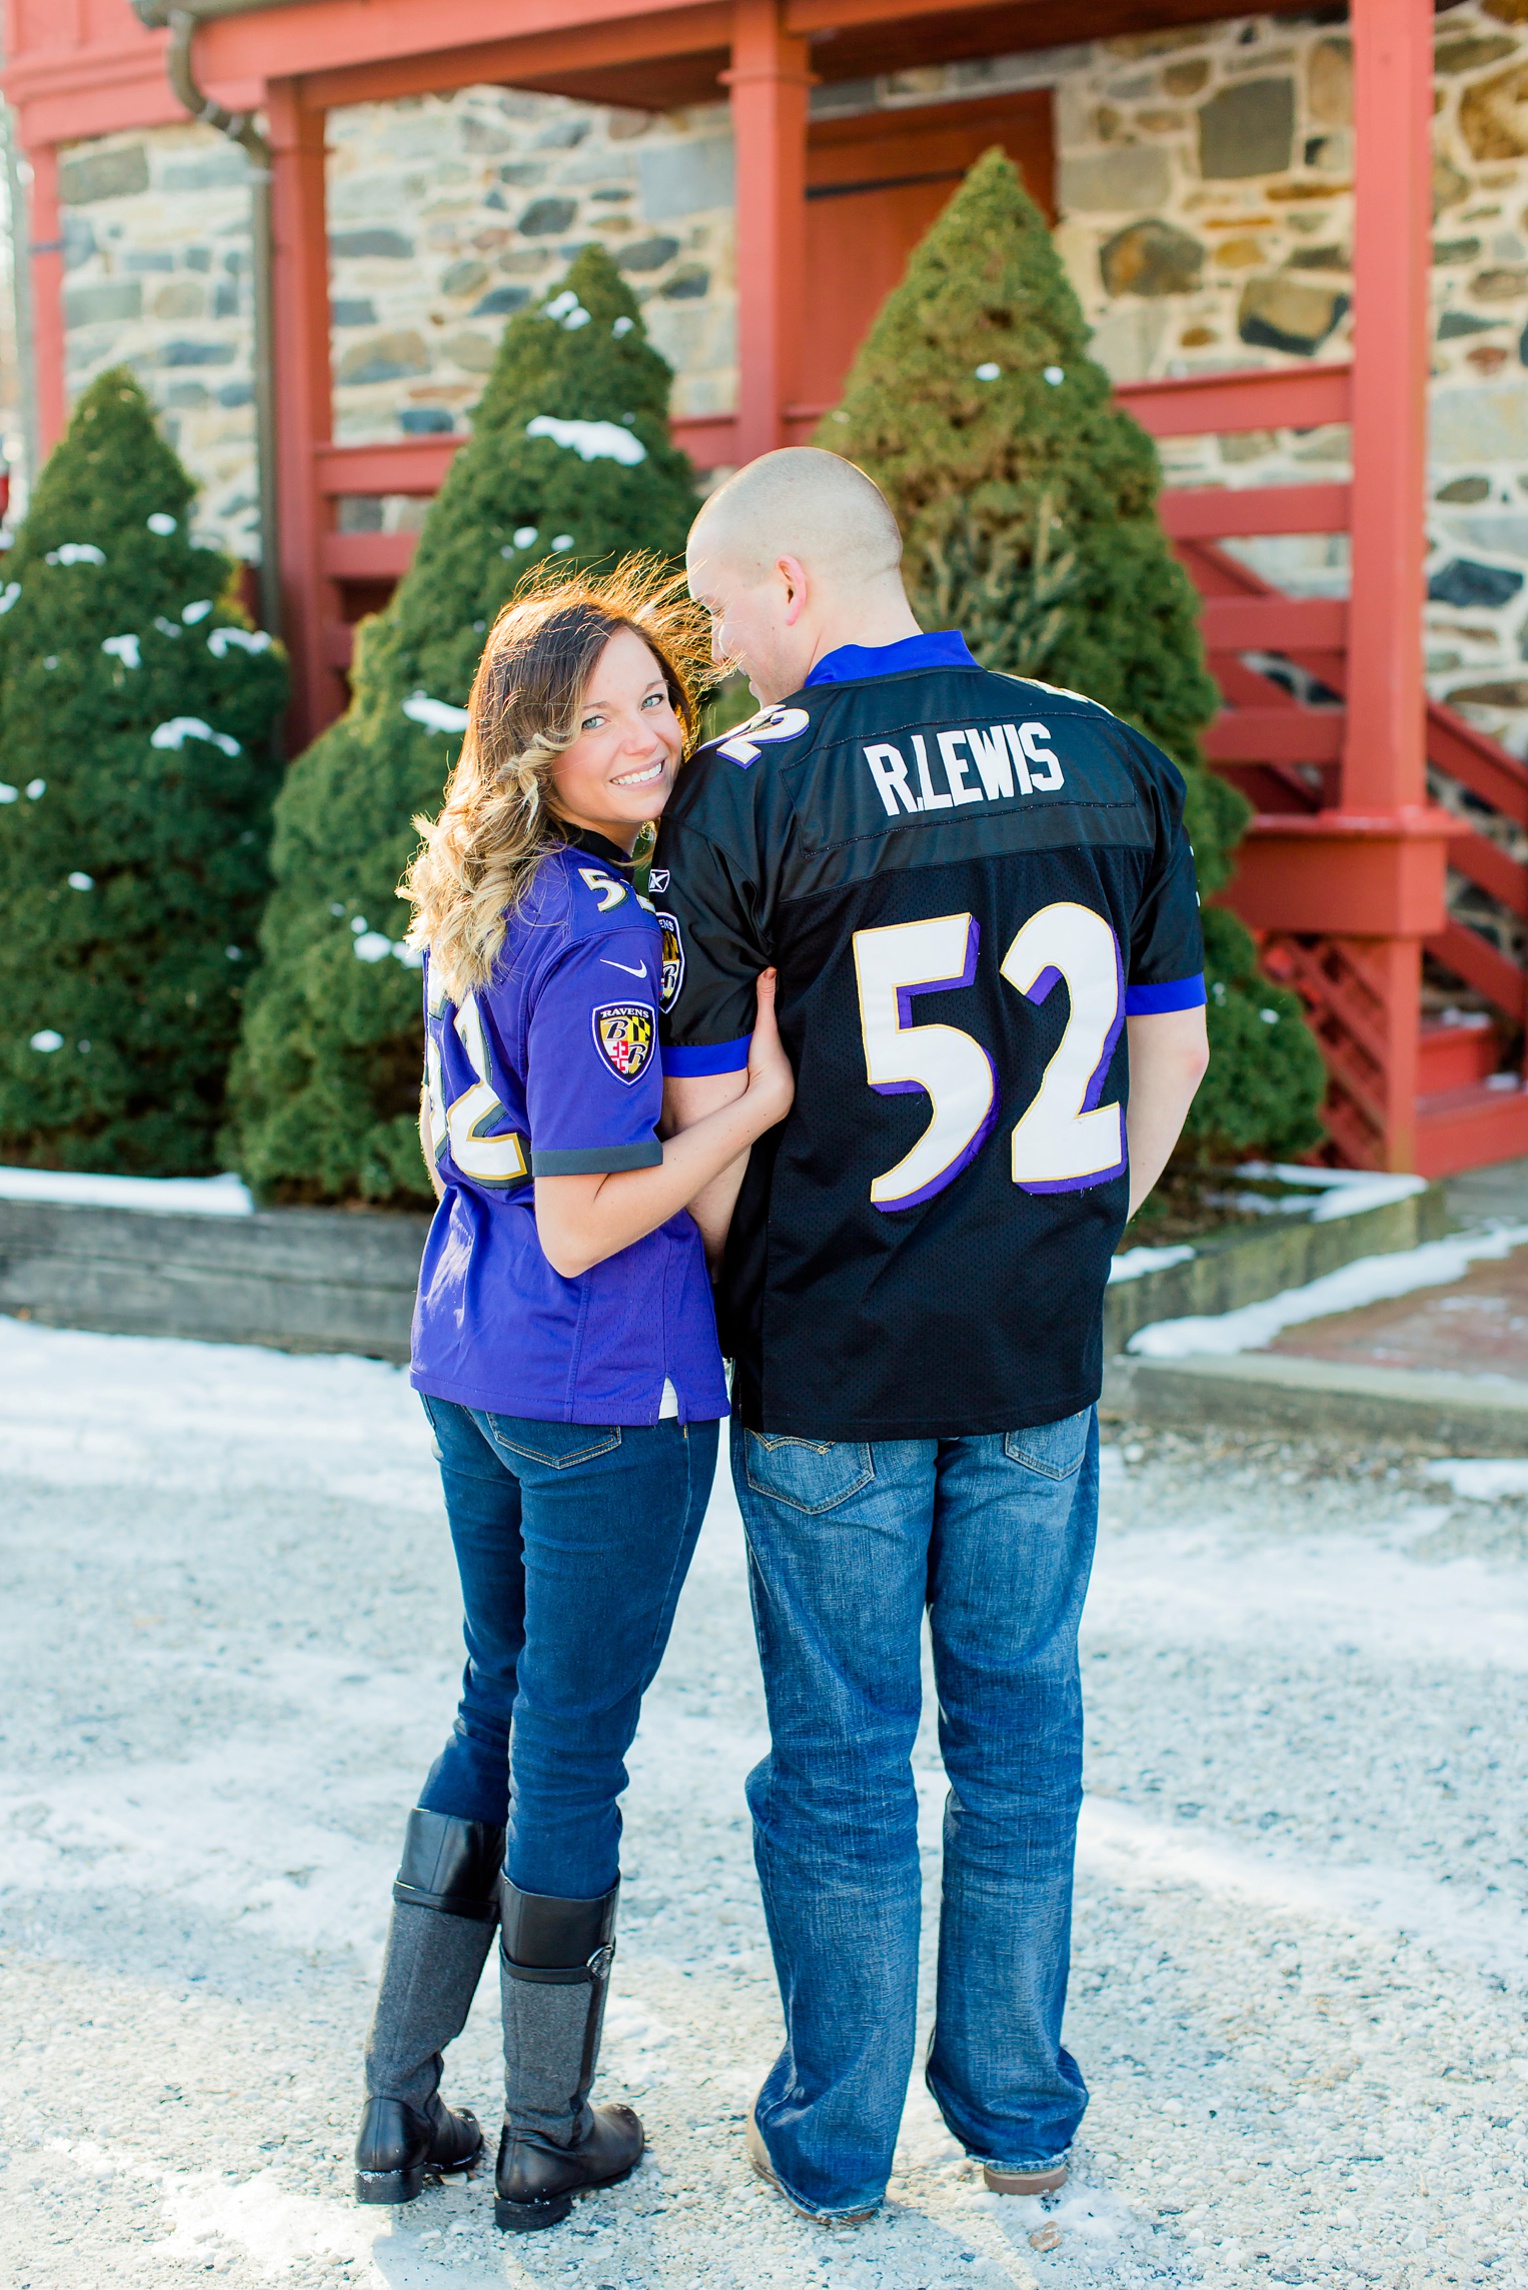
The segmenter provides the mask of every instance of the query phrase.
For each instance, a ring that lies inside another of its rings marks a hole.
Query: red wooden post
[[[302,106],[292,82],[274,81],[266,88],[272,168],[276,407],[283,609],[293,673],[293,741],[304,744],[345,709],[344,686],[329,658],[328,629],[341,619],[340,589],[326,574],[323,558],[328,524],[327,506],[319,488],[318,447],[330,440],[332,399],[324,156],[325,115]]]
[[[57,149],[44,145],[26,153],[33,171],[28,203],[27,227],[32,265],[33,343],[39,455],[44,459],[65,430],[68,414],[65,378],[65,331],[62,296],[63,270],[62,228],[59,205]],[[29,484],[35,485],[38,471],[28,471]]]
[[[728,73],[736,155],[735,231],[740,375],[736,451],[744,462],[785,441],[784,410],[796,386],[805,252],[805,171],[809,75],[806,41],[785,34],[779,0],[734,0],[732,66]]]
[[[1354,287],[1352,598],[1349,627],[1348,724],[1341,799],[1347,810],[1388,809],[1420,803],[1426,794],[1422,621],[1425,512],[1433,16],[1432,0],[1353,0],[1356,168]]]

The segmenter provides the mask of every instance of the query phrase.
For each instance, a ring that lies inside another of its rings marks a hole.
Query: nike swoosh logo
[[[633,967],[613,960],[609,958],[600,958],[606,966],[614,967],[630,975],[645,979],[647,975],[645,965]]]

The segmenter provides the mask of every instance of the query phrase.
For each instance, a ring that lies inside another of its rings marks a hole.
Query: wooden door
[[[802,349],[801,412],[822,412],[837,402],[848,367],[884,299],[903,277],[908,257],[976,159],[996,143],[1011,157],[1048,220],[1054,221],[1054,169],[1050,94],[1044,89],[1019,95],[814,122],[809,130],[807,171],[805,324]]]

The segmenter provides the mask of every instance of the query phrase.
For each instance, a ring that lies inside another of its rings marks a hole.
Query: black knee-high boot
[[[501,1984],[505,2034],[506,2108],[496,2172],[495,2222],[502,2230],[524,2231],[554,2225],[568,2214],[575,2191],[624,2178],[641,2158],[645,2133],[633,2110],[614,2103],[591,2108],[587,2099],[595,2075],[614,1941],[618,1884],[599,1900],[565,1900],[521,1892],[506,1879],[502,1889]]]
[[[447,2108],[439,2095],[443,2049],[464,2027],[496,1927],[504,1829],[415,1808],[409,1816],[377,2003],[364,2057],[367,2100],[356,2148],[356,2196],[362,2202],[399,2203],[414,2200],[428,2176],[468,2166],[482,2152],[482,2133],[474,2116]]]

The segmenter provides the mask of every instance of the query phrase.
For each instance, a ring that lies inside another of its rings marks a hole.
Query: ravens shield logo
[[[683,983],[685,959],[678,921],[671,913],[659,910],[656,915],[662,935],[662,957],[660,1007],[667,1014],[676,1004]]]
[[[615,1076],[625,1083],[634,1083],[646,1069],[652,1058],[656,1036],[656,1015],[651,1005],[637,1002],[618,1002],[597,1007],[592,1014],[593,1036],[598,1053]]]

